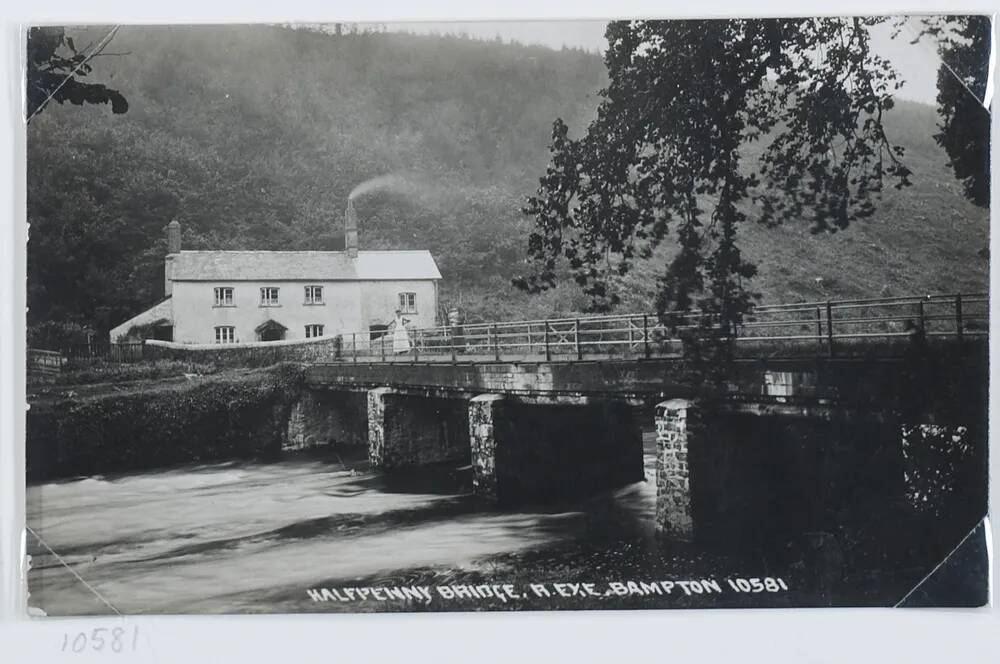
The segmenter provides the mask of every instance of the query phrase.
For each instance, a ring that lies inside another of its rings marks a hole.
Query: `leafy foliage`
[[[649,257],[673,230],[677,249],[659,277],[658,308],[668,321],[677,321],[668,313],[701,309],[706,325],[728,338],[754,300],[746,282],[758,271],[740,249],[737,230],[750,217],[769,226],[804,217],[811,220],[813,232],[835,231],[874,213],[873,198],[890,178],[898,188],[909,184],[910,170],[899,161],[904,149],[890,144],[882,121],[900,84],[889,62],[871,52],[868,29],[882,19],[726,20],[612,22],[607,31],[609,46],[605,59],[610,81],[595,118],[582,138],[571,139],[561,119],[553,125],[550,164],[525,209],[537,223],[527,245],[535,270],[517,284],[531,293],[554,287],[560,259],[591,299],[590,309],[603,312],[617,304],[619,296],[609,289],[609,275],[626,275],[637,257]],[[755,164],[744,158],[747,145],[767,141]]]
[[[936,40],[942,61],[938,74],[938,102],[941,119],[940,132],[934,138],[947,151],[950,166],[963,184],[965,195],[978,206],[988,207],[990,199],[990,109],[985,105],[992,45],[992,24],[989,16],[949,16],[923,18],[924,29],[920,36],[929,35]]]
[[[29,481],[90,474],[144,470],[171,465],[237,458],[275,458],[287,433],[288,415],[300,391],[302,375],[300,366],[280,365],[269,369],[237,374],[220,374],[178,384],[160,383],[147,389],[107,392],[81,399],[67,393],[49,400],[33,401],[26,428],[26,466]]]
[[[982,452],[982,441],[974,440],[965,426],[950,426],[924,424],[903,426],[902,431],[902,448],[906,466],[907,499],[917,512],[929,512],[936,517],[951,514],[957,501],[970,502],[985,510],[985,484],[982,477],[985,463]],[[983,511],[971,511],[974,516],[983,516]]]
[[[66,35],[64,28],[55,26],[30,27],[27,40],[26,91],[27,106],[26,111],[28,120],[44,109],[51,100],[61,104],[67,102],[75,105],[92,104],[110,104],[114,114],[127,113],[129,103],[120,92],[99,83],[87,83],[80,80],[93,72],[90,61],[100,53],[114,35],[114,29],[92,49],[86,48],[78,52],[73,38]]]
[[[95,333],[94,329],[76,322],[56,321],[43,321],[29,328],[27,339],[28,347],[48,349],[55,349],[85,344],[92,339]]]
[[[56,385],[73,385],[107,383],[116,383],[177,377],[186,374],[208,375],[216,373],[219,369],[215,363],[197,363],[189,361],[164,359],[139,363],[97,362],[89,363],[79,368],[68,368],[59,373],[52,383]]]

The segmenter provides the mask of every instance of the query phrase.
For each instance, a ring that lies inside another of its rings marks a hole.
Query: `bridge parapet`
[[[374,336],[366,331],[342,333],[337,353],[328,358],[330,362],[400,363],[425,361],[490,363],[509,362],[566,362],[615,359],[681,358],[685,355],[681,336],[712,332],[713,321],[699,312],[677,312],[663,317],[647,313],[477,323],[408,329],[407,344],[400,344],[395,335]],[[778,353],[802,357],[834,357],[896,353],[917,337],[925,341],[985,337],[988,333],[988,299],[986,294],[952,294],[809,302],[756,306],[729,338],[738,356],[757,357]]]

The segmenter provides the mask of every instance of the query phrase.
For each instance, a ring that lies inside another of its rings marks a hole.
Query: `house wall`
[[[395,312],[399,307],[399,300],[398,296],[400,292],[415,292],[416,313],[405,315],[412,327],[424,328],[435,326],[437,305],[435,281],[429,280],[412,280],[410,281],[361,281],[361,316],[364,323],[363,329],[367,329],[369,325],[390,323],[394,320]]]
[[[255,329],[270,318],[286,327],[285,339],[304,339],[306,325],[323,324],[325,336],[367,330],[369,325],[390,322],[398,305],[398,293],[408,291],[417,293],[418,315],[410,316],[412,324],[420,327],[433,325],[436,308],[434,281],[347,282],[343,281],[262,281],[208,282],[174,281],[172,294],[174,326],[174,341],[184,343],[215,343],[215,326],[230,325],[236,327],[236,342],[257,341]],[[234,288],[234,306],[215,306],[214,288],[227,286]],[[260,306],[260,287],[275,286],[279,288],[278,306]],[[305,304],[305,285],[323,286],[324,304],[318,305]]]

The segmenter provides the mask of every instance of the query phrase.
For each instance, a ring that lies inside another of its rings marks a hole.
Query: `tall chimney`
[[[345,250],[350,258],[356,258],[358,254],[358,224],[357,215],[352,200],[348,199],[345,217]]]
[[[170,222],[167,226],[167,234],[168,254],[175,254],[181,252],[181,230],[179,222],[175,219]]]
[[[172,280],[174,255],[181,252],[181,229],[178,220],[173,220],[166,226],[167,236],[167,243],[168,247],[165,259],[164,274],[164,295],[168,297],[172,295]]]

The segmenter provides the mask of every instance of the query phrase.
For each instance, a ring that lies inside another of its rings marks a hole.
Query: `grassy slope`
[[[934,107],[901,101],[886,121],[890,138],[908,148],[904,161],[913,172],[912,186],[902,190],[889,189],[883,194],[874,216],[835,234],[811,234],[806,223],[789,223],[775,229],[747,223],[742,230],[742,245],[747,255],[758,265],[759,273],[753,285],[765,303],[823,300],[821,299],[907,295],[920,293],[983,292],[988,288],[989,262],[987,253],[989,232],[989,211],[975,207],[963,197],[961,187],[947,166],[946,155],[932,140],[937,118]],[[664,249],[625,280],[626,309],[640,308],[652,298],[653,278],[670,249]]]

